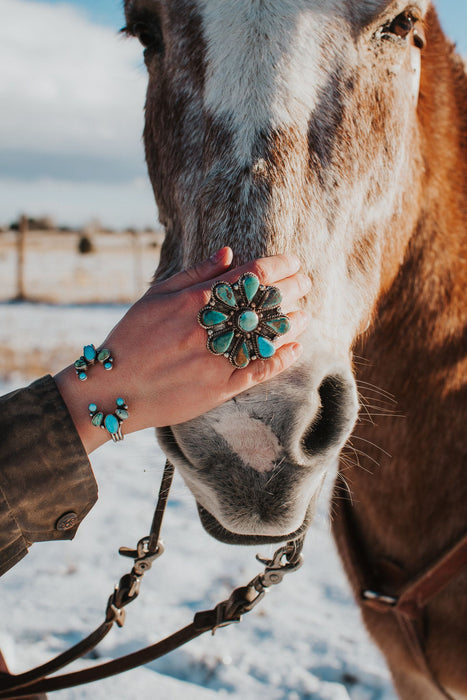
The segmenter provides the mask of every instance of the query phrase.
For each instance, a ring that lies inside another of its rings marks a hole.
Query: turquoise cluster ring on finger
[[[290,319],[279,309],[282,298],[280,290],[273,286],[262,285],[254,273],[245,273],[235,283],[217,282],[212,286],[210,302],[199,311],[198,320],[201,326],[208,331],[207,348],[212,354],[225,356],[236,369],[246,368],[252,359],[267,360],[275,354],[274,340],[287,332],[290,328]]]
[[[100,411],[95,403],[90,403],[88,407],[92,425],[99,427],[107,431],[110,435],[113,441],[116,442],[123,440],[124,437],[121,430],[121,425],[129,416],[128,407],[124,399],[120,398],[116,398],[116,410],[112,413],[104,415],[104,412]]]
[[[101,350],[97,350],[93,344],[84,346],[82,355],[78,360],[73,363],[79,380],[84,382],[87,378],[87,372],[90,366],[94,365],[96,361],[103,365],[104,369],[108,370],[112,370],[114,360],[109,349],[103,347]]]

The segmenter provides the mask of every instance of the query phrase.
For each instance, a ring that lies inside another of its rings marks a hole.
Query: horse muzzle
[[[317,499],[327,473],[334,475],[338,455],[353,428],[358,412],[357,396],[353,376],[345,372],[327,374],[315,391],[308,391],[303,379],[307,368],[291,370],[287,381],[281,383],[281,377],[249,391],[206,414],[186,423],[158,430],[158,439],[169,460],[177,467],[196,500],[201,521],[208,533],[221,541],[240,544],[273,543],[298,538],[310,525],[314,516]]]

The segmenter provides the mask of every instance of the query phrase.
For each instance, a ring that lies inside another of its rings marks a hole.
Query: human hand
[[[110,348],[115,361],[111,374],[98,367],[92,369],[85,384],[77,381],[73,367],[69,368],[55,378],[72,415],[87,451],[91,451],[109,437],[106,431],[99,431],[90,424],[87,407],[90,402],[96,402],[101,410],[113,412],[117,396],[124,398],[129,407],[130,418],[122,426],[125,433],[152,426],[156,427],[184,422],[204,413],[257,384],[272,378],[290,366],[300,356],[301,348],[295,340],[304,329],[307,317],[298,307],[299,299],[310,290],[309,278],[299,272],[299,261],[293,256],[280,255],[261,259],[227,272],[232,256],[231,248],[224,248],[210,259],[169,279],[152,285],[143,297],[134,304],[101,345]],[[252,362],[244,369],[235,369],[225,358],[212,355],[206,348],[206,331],[198,324],[197,313],[209,301],[211,286],[221,275],[222,281],[233,282],[246,271],[255,273],[263,284],[279,286],[283,296],[282,309],[291,319],[291,330],[276,341],[277,352],[270,360]]]

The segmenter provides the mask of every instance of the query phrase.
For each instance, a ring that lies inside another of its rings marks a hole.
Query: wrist
[[[104,415],[113,414],[117,408],[116,403],[116,398],[123,398],[128,405],[129,418],[122,423],[122,433],[127,434],[142,428],[138,424],[136,408],[128,398],[120,393],[115,381],[109,380],[109,373],[98,367],[94,368],[94,373],[85,381],[81,381],[77,378],[75,369],[72,364],[53,377],[60,393],[66,405],[86,452],[89,454],[106,442],[111,439],[110,433],[106,430],[92,424],[89,409],[89,404],[95,404]]]

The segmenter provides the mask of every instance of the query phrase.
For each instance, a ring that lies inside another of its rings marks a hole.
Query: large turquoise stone
[[[242,281],[243,285],[243,289],[246,297],[248,301],[251,301],[254,297],[259,288],[260,284],[259,280],[256,276],[252,275],[245,275]]]
[[[106,348],[102,348],[98,354],[97,358],[99,362],[103,362],[109,358],[110,356],[110,351]]]
[[[226,283],[221,283],[215,286],[214,292],[215,296],[220,300],[226,304],[231,307],[236,307],[236,301],[234,293],[230,285]]]
[[[250,332],[257,328],[259,321],[258,315],[254,311],[250,310],[244,310],[238,317],[237,322],[240,329],[246,332]]]
[[[211,341],[210,346],[213,352],[217,354],[222,354],[226,352],[229,348],[232,342],[235,332],[231,331],[218,336]]]
[[[116,416],[112,414],[108,414],[105,418],[104,423],[105,427],[110,434],[114,434],[118,433],[119,428],[120,424]]]
[[[202,323],[206,326],[214,326],[219,324],[226,320],[228,317],[227,315],[221,312],[211,308],[204,311],[201,316]]]
[[[94,346],[92,345],[88,345],[84,347],[83,352],[84,358],[85,358],[87,362],[92,362],[95,360],[96,356],[96,350]]]
[[[282,335],[286,333],[290,328],[290,322],[287,316],[283,316],[267,321],[266,320],[265,325],[272,329],[276,334]]]
[[[245,342],[242,345],[233,359],[235,366],[239,368],[244,368],[249,364],[250,358],[248,348]]]
[[[125,409],[121,408],[117,408],[115,411],[116,416],[118,416],[121,420],[125,420],[128,419],[129,415],[129,412]]]
[[[281,303],[282,299],[282,295],[279,289],[275,288],[276,287],[271,287],[267,293],[261,305],[264,309],[273,308],[277,306]]]
[[[271,341],[266,338],[262,336],[258,336],[257,340],[258,348],[259,353],[261,358],[266,359],[272,357],[275,353],[275,347]]]

